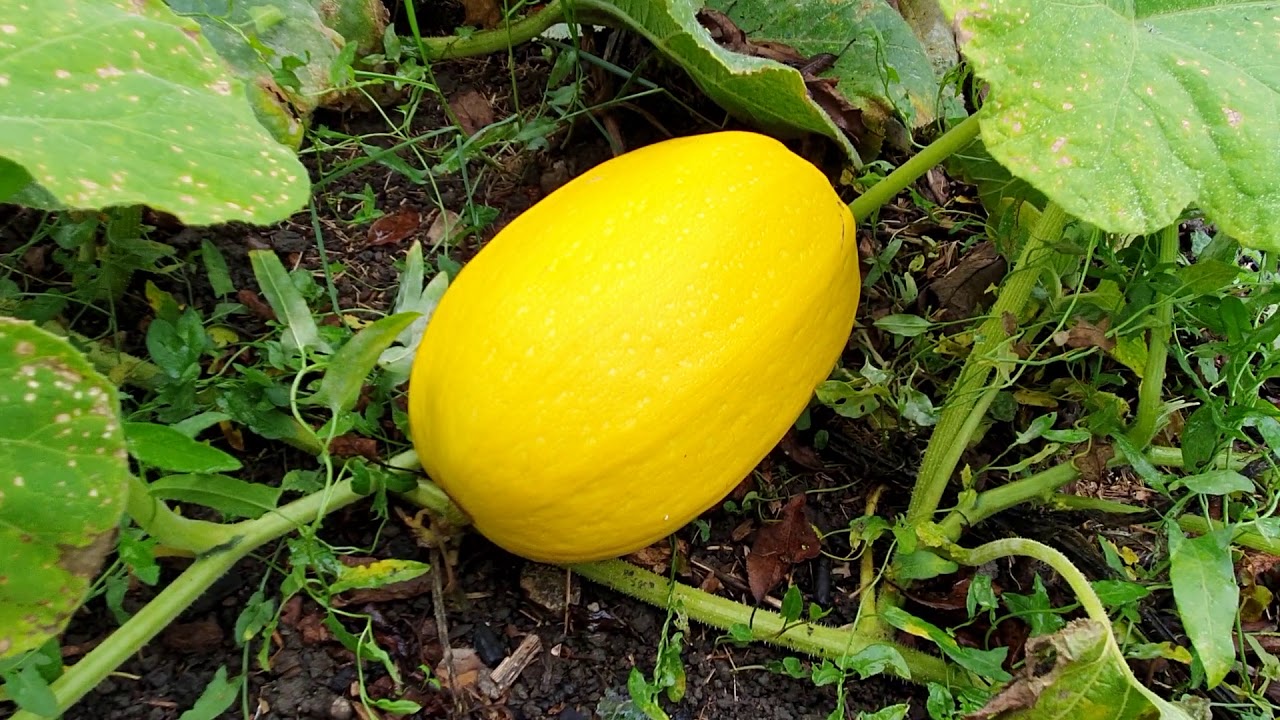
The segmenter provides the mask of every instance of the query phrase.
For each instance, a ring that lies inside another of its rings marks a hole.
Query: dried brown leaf
[[[747,559],[747,570],[749,585],[753,596],[758,603],[783,579],[794,564],[817,557],[820,552],[820,542],[808,518],[806,507],[806,496],[802,493],[791,497],[781,512],[780,521],[761,529]]]
[[[476,26],[486,28],[494,27],[502,18],[502,12],[497,0],[461,0],[465,11],[463,24],[469,26]]]
[[[269,305],[264,302],[255,291],[248,289],[240,289],[237,294],[237,299],[255,316],[262,320],[269,321],[275,321],[276,317],[274,312]]]
[[[359,456],[376,462],[380,457],[376,440],[349,433],[334,438],[330,444],[330,453],[337,457],[352,457]]]
[[[458,92],[449,98],[449,104],[461,127],[465,134],[472,136],[481,129],[494,123],[495,117],[493,108],[489,101],[482,93],[474,89],[470,88]]]
[[[941,278],[929,286],[929,290],[936,299],[949,319],[965,319],[973,316],[979,308],[991,302],[994,296],[989,292],[1006,275],[1007,263],[999,254],[994,243],[987,241],[976,246],[949,271]]]
[[[1080,482],[1095,484],[1101,483],[1107,476],[1109,460],[1115,455],[1114,450],[1109,444],[1093,443],[1086,452],[1074,458],[1073,463],[1081,475]]]
[[[370,246],[377,246],[395,244],[408,237],[418,230],[422,220],[421,214],[411,209],[403,209],[380,217],[371,224],[366,237],[366,244]]]
[[[1110,324],[1110,318],[1103,317],[1096,325],[1083,318],[1075,318],[1075,324],[1068,330],[1059,332],[1054,334],[1053,339],[1057,345],[1075,348],[1083,348],[1096,347],[1104,351],[1111,351],[1116,345],[1116,341],[1105,336]]]
[[[453,240],[460,230],[461,224],[459,215],[447,209],[442,209],[433,219],[426,233],[426,240],[429,245],[436,245]]]

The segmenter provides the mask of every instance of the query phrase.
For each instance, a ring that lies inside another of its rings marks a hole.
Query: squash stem
[[[131,519],[150,536],[158,540],[160,544],[179,551],[188,556],[198,556],[234,540],[239,534],[234,526],[183,517],[172,510],[168,504],[152,496],[142,479],[131,474],[129,481],[126,512]]]
[[[64,712],[100,683],[123,662],[139,650],[174,620],[216,581],[242,559],[261,546],[312,522],[327,513],[366,497],[355,492],[351,481],[347,480],[288,504],[261,518],[227,527],[239,531],[233,541],[196,559],[186,570],[129,620],[50,685],[60,713]],[[23,709],[12,716],[14,720],[38,720],[39,716]]]
[[[860,223],[864,222],[895,196],[927,172],[970,143],[979,134],[981,109],[949,130],[912,157],[882,180],[871,187],[849,205],[854,218]]]
[[[429,61],[452,59],[484,55],[505,50],[533,39],[564,19],[565,15],[562,0],[553,0],[543,8],[525,17],[493,29],[479,31],[466,36],[422,37],[417,33],[417,27],[413,28],[423,59]],[[412,23],[416,26],[416,17]]]
[[[1138,392],[1138,405],[1134,422],[1127,434],[1129,440],[1137,447],[1141,448],[1150,442],[1158,430],[1157,425],[1162,405],[1163,383],[1166,371],[1168,345],[1173,333],[1173,306],[1170,298],[1164,297],[1154,310],[1155,323],[1149,331],[1148,352],[1145,370]],[[1178,229],[1176,224],[1163,228],[1155,238],[1158,265],[1171,265],[1176,262],[1178,253]]]
[[[994,394],[985,386],[994,368],[1008,361],[1010,335],[1005,328],[1005,315],[1019,316],[1041,276],[1041,272],[1054,258],[1053,244],[1060,238],[1067,219],[1065,210],[1050,201],[1032,230],[1014,267],[1004,281],[988,319],[980,325],[975,335],[974,346],[950,392],[939,422],[928,444],[908,508],[907,523],[916,525],[929,520],[937,508],[961,456]]]
[[[973,686],[974,682],[959,669],[946,663],[943,659],[899,644],[883,637],[869,637],[859,632],[808,623],[787,625],[783,617],[775,612],[751,608],[736,601],[710,594],[681,583],[674,583],[658,575],[621,560],[608,560],[570,566],[571,570],[582,577],[658,607],[673,603],[691,620],[723,630],[736,626],[749,627],[754,639],[835,661],[848,658],[869,647],[877,645],[889,647],[901,654],[909,671],[908,679],[922,684],[934,682],[963,687]]]

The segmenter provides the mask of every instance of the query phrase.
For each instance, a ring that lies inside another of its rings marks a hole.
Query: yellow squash
[[[505,227],[461,272],[443,297],[423,336],[411,377],[409,418],[414,443],[426,472],[470,515],[478,532],[512,553],[543,562],[570,563],[620,556],[663,538],[724,498],[780,440],[837,361],[852,328],[860,287],[853,217],[818,170],[767,135],[727,131],[660,142],[605,162],[552,193]]]

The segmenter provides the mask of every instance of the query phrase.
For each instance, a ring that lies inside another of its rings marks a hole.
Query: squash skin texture
[[[411,436],[426,473],[467,513],[480,533],[509,552],[535,561],[568,564],[621,556],[662,539],[723,499],[775,447],[835,365],[852,329],[861,287],[854,219],[821,172],[774,139],[752,132],[726,131],[665,141],[611,159],[571,181],[516,218],[467,263],[442,298],[422,338],[410,380],[409,413]]]

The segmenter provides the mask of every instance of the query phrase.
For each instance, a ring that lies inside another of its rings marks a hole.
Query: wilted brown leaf
[[[502,18],[502,13],[497,0],[461,0],[464,7],[464,25],[488,28],[495,26]]]
[[[976,246],[969,252],[945,275],[929,286],[931,292],[948,318],[957,320],[972,317],[978,308],[993,300],[990,290],[1006,275],[1007,264],[997,251],[994,243],[987,241]]]
[[[781,512],[780,521],[760,529],[746,563],[749,585],[753,596],[758,603],[784,578],[793,564],[818,557],[820,550],[820,542],[807,516],[805,495],[801,493],[791,497]]]
[[[800,442],[795,433],[794,429],[789,429],[780,442],[780,449],[789,458],[804,468],[815,471],[824,469],[825,465],[813,448]]]
[[[374,461],[379,460],[379,456],[377,441],[371,438],[363,437],[349,433],[334,438],[330,444],[330,453],[336,457],[350,457],[359,456]]]
[[[1104,351],[1111,351],[1116,345],[1116,340],[1106,337],[1106,332],[1109,328],[1110,318],[1103,317],[1096,326],[1083,318],[1075,318],[1075,324],[1068,330],[1059,332],[1054,334],[1053,339],[1057,345],[1075,348],[1083,348],[1096,347]]]
[[[1094,442],[1086,452],[1074,458],[1073,463],[1081,475],[1080,482],[1091,484],[1099,484],[1106,478],[1108,470],[1108,463],[1115,453],[1111,445]]]
[[[241,304],[245,305],[250,312],[261,320],[270,321],[276,320],[274,311],[260,298],[256,292],[250,289],[240,289],[237,294],[237,298]]]
[[[490,103],[480,91],[471,88],[456,93],[449,99],[449,103],[464,133],[471,136],[483,128],[492,124],[495,120],[494,112]]]
[[[366,244],[370,246],[378,246],[398,243],[415,232],[421,223],[421,214],[411,209],[403,209],[380,217],[371,224],[366,237]]]
[[[429,245],[435,245],[452,240],[459,230],[461,225],[459,214],[443,208],[433,219],[426,233],[426,240]]]

